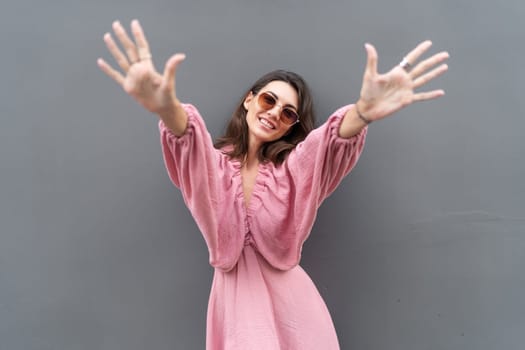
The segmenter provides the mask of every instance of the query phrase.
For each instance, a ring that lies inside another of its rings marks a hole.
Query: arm
[[[113,68],[100,57],[97,61],[100,69],[119,84],[127,93],[133,97],[147,110],[158,115],[164,123],[175,135],[180,136],[185,132],[188,121],[188,117],[176,95],[175,82],[175,75],[177,67],[185,58],[185,54],[175,54],[166,62],[163,74],[158,73],[153,64],[148,42],[138,21],[133,19],[131,25],[134,41],[132,41],[123,27],[117,20],[113,24],[113,31],[126,51],[125,55],[119,48],[109,33],[104,34],[105,44],[124,74]]]
[[[357,134],[363,127],[372,122],[386,118],[401,109],[415,102],[438,98],[444,95],[444,90],[436,90],[425,92],[415,93],[414,89],[419,88],[445,72],[449,67],[443,63],[449,56],[447,52],[438,53],[410,68],[419,58],[425,52],[431,47],[432,43],[428,41],[423,41],[405,57],[406,62],[411,62],[407,65],[397,65],[385,74],[378,74],[377,69],[377,53],[374,47],[369,44],[364,45],[368,55],[359,101],[346,113],[339,130],[339,135],[344,138],[349,138]]]
[[[351,104],[340,108],[331,115],[326,122],[319,127],[310,132],[304,141],[298,144],[296,148],[290,153],[285,164],[295,186],[294,192],[303,199],[298,201],[298,205],[305,205],[309,203],[315,203],[315,209],[328,196],[334,191],[342,180],[355,166],[364,148],[368,128],[362,128],[352,137],[344,138],[339,135],[342,123],[355,107]]]
[[[353,107],[348,109],[344,116],[339,129],[339,136],[343,138],[350,138],[356,135],[368,124],[364,120],[360,118],[357,112],[355,104]]]

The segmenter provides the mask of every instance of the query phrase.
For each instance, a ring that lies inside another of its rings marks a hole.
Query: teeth
[[[264,125],[272,129],[274,128],[273,125],[272,125],[267,121],[263,119],[259,119],[260,122]]]

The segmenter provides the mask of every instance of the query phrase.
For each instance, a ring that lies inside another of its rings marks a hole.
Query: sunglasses
[[[277,104],[277,98],[269,92],[261,92],[257,100],[259,105],[263,110],[267,111],[273,109]],[[290,107],[284,106],[281,110],[279,117],[283,123],[288,125],[292,125],[299,122],[299,117],[296,111]]]

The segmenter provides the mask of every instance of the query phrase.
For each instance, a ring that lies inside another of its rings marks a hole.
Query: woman
[[[340,108],[319,128],[313,129],[314,121],[311,97],[307,86],[299,75],[284,71],[271,72],[259,79],[243,96],[225,134],[214,146],[198,111],[194,106],[183,104],[176,98],[175,75],[177,67],[186,57],[178,53],[167,61],[163,74],[158,73],[153,66],[148,44],[139,22],[135,20],[131,23],[133,41],[119,22],[113,24],[114,33],[126,51],[122,53],[108,32],[103,39],[122,71],[115,70],[102,59],[98,60],[99,67],[119,84],[144,107],[160,117],[159,125],[165,162],[171,180],[179,188],[208,245],[211,265],[216,268],[208,307],[207,330],[207,349],[302,349],[339,349],[337,337],[328,311],[314,284],[298,264],[302,245],[312,228],[318,207],[355,165],[364,145],[368,124],[379,120],[416,101],[432,99],[444,95],[442,90],[414,94],[415,90],[446,71],[447,52],[441,52],[411,67],[432,44],[428,41],[423,42],[408,54],[401,64],[385,74],[377,74],[377,52],[371,44],[365,45],[368,57],[359,101],[354,104]]]

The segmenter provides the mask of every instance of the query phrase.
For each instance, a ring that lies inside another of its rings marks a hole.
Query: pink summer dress
[[[331,194],[356,163],[363,149],[367,131],[365,126],[357,136],[345,139],[338,136],[338,130],[344,115],[351,105],[340,108],[293,150],[283,164],[277,166],[270,162],[261,163],[249,204],[245,204],[240,170],[241,164],[214,147],[202,117],[193,105],[183,104],[188,117],[188,125],[184,134],[178,138],[160,121],[159,126],[164,160],[170,179],[181,191],[185,202],[204,237],[209,251],[209,262],[215,268],[208,307],[206,349],[214,350],[339,350],[338,339],[328,310],[315,285],[299,264],[302,246],[310,233],[319,207],[325,198]]]

